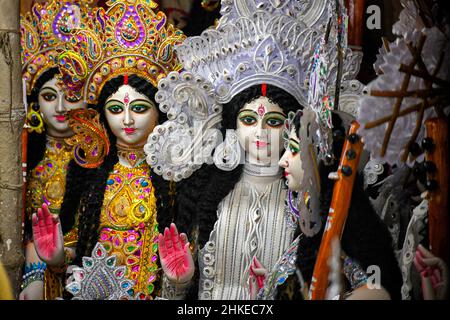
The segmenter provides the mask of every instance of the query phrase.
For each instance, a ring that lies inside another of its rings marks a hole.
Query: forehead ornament
[[[257,112],[259,116],[263,117],[266,112],[266,110],[263,104],[261,104],[258,108]]]

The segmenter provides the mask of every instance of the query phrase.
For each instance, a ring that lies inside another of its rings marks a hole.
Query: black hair
[[[189,178],[177,185],[177,192],[175,208],[175,221],[180,232],[184,232],[190,236],[190,240],[195,240],[196,244],[199,249],[208,241],[211,232],[217,219],[217,209],[219,204],[234,188],[236,184],[240,179],[243,171],[243,166],[242,164],[230,172],[226,172],[217,168],[214,164],[211,165],[205,164]],[[223,111],[221,126],[221,130],[224,137],[227,129],[237,129],[237,118],[240,110],[247,104],[262,96],[262,85],[255,85],[241,92],[233,97],[230,102],[223,105]],[[295,111],[303,108],[294,97],[282,89],[271,85],[267,85],[266,96],[270,101],[279,105],[283,110],[286,115],[291,111]],[[193,284],[187,298],[190,299],[196,299],[198,287],[198,267],[197,271],[193,279]]]
[[[28,133],[27,140],[27,177],[31,174],[32,170],[35,169],[39,162],[43,159],[46,148],[46,133],[41,133],[32,132]],[[38,111],[39,107],[39,94],[44,84],[55,77],[58,72],[58,68],[55,67],[48,70],[43,73],[36,81],[29,96],[27,96],[27,100],[28,108],[32,108],[33,104]],[[27,238],[31,239],[32,235],[31,217],[26,217],[25,221],[24,232]]]
[[[352,194],[351,203],[341,241],[342,250],[350,257],[358,262],[365,271],[372,264],[381,268],[381,284],[389,293],[392,299],[400,299],[400,288],[402,283],[400,271],[391,245],[392,239],[388,230],[371,205],[368,196],[364,193],[362,176],[357,174]],[[319,199],[322,222],[322,227],[319,233],[312,237],[303,236],[299,243],[297,260],[296,264],[305,280],[310,282],[313,272],[323,233],[333,194],[334,180],[328,179],[329,173],[337,171],[339,163],[337,158],[331,164],[326,165],[322,162],[318,163],[321,183],[321,193]],[[333,112],[333,153],[336,157],[340,155],[344,145],[345,130],[341,118]],[[294,124],[299,136],[300,124],[300,117],[295,117]]]
[[[46,147],[46,136],[44,132],[40,134],[33,132],[28,134],[27,149],[27,171],[29,172],[34,169],[37,165],[43,158]],[[55,67],[48,70],[43,73],[37,80],[34,85],[30,94],[27,98],[27,102],[30,109],[32,104],[36,104],[39,108],[39,93],[45,83],[54,78],[58,72],[58,68]]]
[[[78,212],[78,226],[79,230],[75,264],[80,264],[82,256],[90,256],[93,249],[99,238],[100,216],[102,205],[103,205],[106,182],[115,164],[119,161],[117,153],[116,139],[109,126],[105,114],[103,110],[106,100],[120,88],[124,83],[124,76],[119,76],[107,82],[102,90],[96,105],[89,106],[99,111],[101,122],[105,125],[110,143],[110,150],[104,161],[98,168],[85,171],[83,175],[78,175],[79,167],[72,161],[70,164],[66,182],[67,187],[61,211],[63,232],[69,231],[74,225],[75,213]],[[160,177],[152,172],[150,174],[157,201],[157,220],[160,227],[168,226],[172,219],[170,215],[168,194],[169,184]],[[135,75],[130,75],[127,83],[138,92],[146,96],[153,101],[157,89],[146,80]],[[164,116],[160,113],[160,121],[164,121]]]

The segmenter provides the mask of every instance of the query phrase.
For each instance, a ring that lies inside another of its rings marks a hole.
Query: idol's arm
[[[35,248],[34,244],[31,240],[26,246],[25,251],[25,269],[23,274],[23,278],[21,288],[22,290],[19,295],[20,300],[44,300],[44,276],[46,265],[40,260]]]
[[[423,246],[419,245],[416,251],[414,259],[414,264],[421,277],[423,300],[446,300],[448,296],[448,268],[445,262],[441,259],[433,254]]]
[[[159,254],[162,268],[164,273],[163,278],[163,298],[170,299],[184,299],[186,295],[187,290],[191,284],[195,269],[195,266],[187,237],[184,233],[179,234],[175,224],[172,223],[170,227],[165,229],[164,234],[159,234]]]
[[[353,290],[351,293],[346,299],[347,300],[391,300],[389,293],[383,288],[382,287],[377,289],[378,288],[369,289],[366,285]]]
[[[185,283],[179,283],[170,281],[164,273],[163,278],[162,293],[162,297],[163,299],[174,300],[185,300],[189,289],[192,284],[192,279]]]
[[[345,295],[345,300],[391,300],[390,294],[379,283],[378,286],[368,284],[368,280],[366,272],[363,269],[358,263],[349,257],[344,254],[343,270],[344,274],[351,286],[351,291]]]

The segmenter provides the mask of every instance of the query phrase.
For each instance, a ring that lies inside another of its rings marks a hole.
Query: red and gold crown
[[[58,67],[58,58],[59,54],[57,50],[62,44],[70,39],[70,35],[73,30],[79,27],[83,20],[89,19],[89,10],[88,6],[93,0],[74,0],[58,1],[52,0],[43,4],[37,3],[33,6],[32,10],[26,14],[21,16],[20,23],[21,37],[22,75],[26,82],[26,91],[29,96],[37,80],[43,73],[52,68]]]
[[[173,50],[174,46],[181,43],[185,38],[184,34],[167,22],[167,18],[163,12],[153,12],[158,5],[151,0],[111,0],[107,2],[108,9],[106,13],[98,11],[95,18],[85,28],[81,28],[75,33],[71,41],[65,45],[65,49],[59,57],[60,77],[63,87],[67,88],[66,93],[78,94],[78,98],[83,97],[89,104],[96,104],[101,91],[106,82],[118,76],[134,74],[146,80],[156,87],[159,80],[172,71],[180,70],[181,66]]]

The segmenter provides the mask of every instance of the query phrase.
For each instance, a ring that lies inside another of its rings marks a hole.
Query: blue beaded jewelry
[[[46,264],[42,262],[38,262],[36,263],[26,264],[23,276],[23,280],[21,286],[21,290],[25,289],[28,285],[35,281],[43,281],[44,279],[44,275],[46,268]]]

